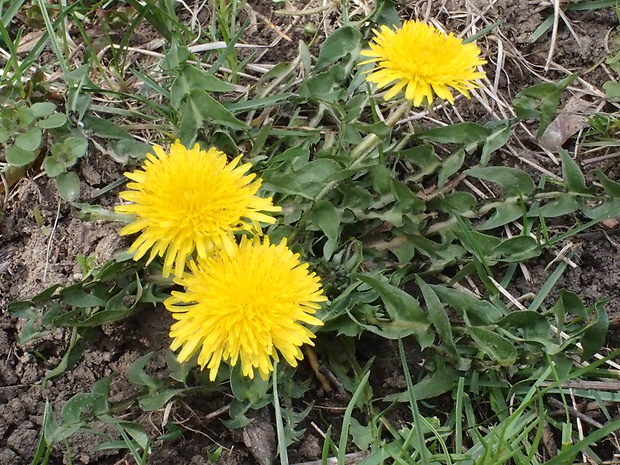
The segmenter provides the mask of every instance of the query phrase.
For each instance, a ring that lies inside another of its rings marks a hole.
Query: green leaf
[[[344,68],[339,65],[334,65],[327,71],[323,72],[303,81],[298,90],[298,95],[303,98],[311,99],[323,102],[328,102],[333,103],[338,102],[346,97],[346,93],[343,87],[343,82],[347,76]]]
[[[415,298],[406,292],[382,280],[370,276],[358,274],[354,274],[353,277],[358,279],[377,291],[391,320],[390,328],[395,331],[391,336],[395,338],[402,337],[413,334],[415,335],[422,349],[431,345],[434,339],[426,315]]]
[[[506,262],[521,262],[540,255],[542,249],[537,240],[530,236],[515,236],[504,241],[492,251],[492,255],[499,260]]]
[[[374,10],[366,20],[372,23],[379,25],[387,25],[389,26],[396,25],[400,26],[400,16],[395,7],[393,0],[379,0],[374,3]]]
[[[433,325],[438,334],[448,350],[452,355],[457,356],[457,351],[453,337],[451,324],[447,314],[441,302],[431,287],[418,276],[416,274],[416,281],[422,292],[426,304],[429,320]]]
[[[459,214],[475,210],[478,203],[476,197],[467,192],[457,192],[459,191],[437,196],[429,202],[429,207],[438,211],[453,214]]]
[[[126,441],[121,439],[122,440],[117,440],[105,441],[99,444],[92,449],[93,452],[112,450],[116,453],[121,450],[130,449]]]
[[[585,330],[580,341],[583,347],[583,351],[581,357],[582,361],[586,361],[595,355],[604,346],[609,328],[609,319],[607,311],[601,302],[597,302],[594,306],[594,317]]]
[[[153,352],[150,352],[145,355],[137,359],[129,368],[127,373],[127,377],[130,382],[136,386],[150,390],[154,390],[159,388],[162,382],[147,375],[144,370],[145,366],[149,363],[153,356]]]
[[[65,425],[69,424],[82,423],[82,419],[81,417],[83,412],[92,410],[92,407],[95,401],[99,400],[101,394],[87,393],[78,393],[69,399],[62,408],[61,416],[62,422]]]
[[[537,312],[526,310],[521,311],[514,311],[503,318],[498,322],[498,326],[507,330],[515,328],[523,332],[524,339],[537,341],[542,340],[549,340],[551,332],[551,325],[545,316]]]
[[[253,380],[247,377],[242,374],[240,364],[238,364],[231,368],[230,379],[230,383],[233,394],[237,400],[257,405],[263,402],[269,396],[267,395],[270,385],[270,381],[262,379],[260,376],[255,376]]]
[[[186,383],[189,373],[194,366],[192,363],[186,362],[180,362],[175,354],[171,351],[167,351],[165,355],[166,363],[170,374],[170,378],[181,383]]]
[[[6,148],[5,155],[6,160],[10,165],[15,166],[25,166],[33,162],[38,157],[38,153],[34,151],[25,150],[15,145],[12,145]]]
[[[97,416],[101,416],[109,414],[110,407],[108,399],[110,394],[110,385],[117,374],[113,374],[109,376],[102,379],[97,380],[93,385],[91,392],[94,394],[98,395],[97,399],[93,400],[93,414]]]
[[[196,104],[190,101],[188,104],[182,107],[180,119],[178,124],[179,132],[179,138],[182,144],[189,147],[193,145],[198,135],[198,131],[203,127],[203,117],[201,111]]]
[[[231,136],[228,131],[222,130],[215,130],[211,135],[211,142],[212,146],[228,155],[229,157],[234,158],[239,155],[239,149],[235,141]]]
[[[50,116],[56,109],[56,105],[50,102],[38,102],[33,104],[30,108],[31,110],[37,118],[42,118]]]
[[[54,320],[55,325],[82,328],[95,327],[125,319],[137,311],[133,308],[123,307],[107,310],[101,310],[91,313],[86,316],[83,311],[78,309],[67,312],[61,315]]]
[[[381,164],[378,164],[370,168],[370,172],[372,176],[373,186],[374,191],[381,195],[386,195],[391,192],[392,180],[392,174],[390,170],[385,166]]]
[[[200,90],[193,90],[189,93],[187,104],[196,106],[204,119],[210,120],[214,123],[234,129],[241,130],[249,130],[250,128],[244,123],[238,120],[232,113],[216,100],[211,97],[206,91]]]
[[[616,102],[620,101],[620,83],[612,81],[607,81],[603,84],[603,88],[605,91],[607,100],[612,102]]]
[[[58,284],[54,284],[33,297],[31,300],[36,304],[43,304],[47,302],[55,293],[61,286]]]
[[[445,243],[440,244],[419,235],[413,235],[408,238],[410,243],[419,251],[430,259],[430,266],[429,271],[437,271],[441,270],[447,266],[455,263],[455,261],[462,258],[465,254],[465,249],[457,244]]]
[[[340,165],[333,160],[322,158],[305,164],[302,168],[292,173],[281,174],[281,172],[274,170],[264,173],[262,178],[270,184],[266,188],[271,191],[289,194],[299,195],[305,198],[314,199],[323,189],[328,178],[341,170]]]
[[[504,225],[512,222],[522,217],[524,213],[523,209],[520,205],[510,204],[504,204],[496,207],[490,218],[481,225],[476,228],[480,231],[487,231]]]
[[[343,193],[343,201],[341,205],[343,207],[364,210],[370,208],[373,203],[373,196],[368,190],[357,184],[347,183],[342,183],[338,186],[338,190]]]
[[[242,112],[249,110],[255,110],[278,105],[284,102],[289,102],[294,97],[294,93],[279,93],[277,94],[262,98],[254,98],[250,100],[242,100],[232,103],[227,103],[226,108],[233,113]]]
[[[326,260],[330,259],[332,254],[337,246],[339,240],[340,216],[337,210],[332,203],[326,200],[321,200],[314,205],[308,213],[308,221],[316,226],[322,231],[324,232],[328,240],[325,244],[324,249],[324,255]]]
[[[110,148],[119,159],[126,163],[132,158],[141,160],[145,158],[147,154],[152,152],[153,149],[151,145],[139,141],[127,139],[121,139],[117,141],[111,141],[109,145]]]
[[[17,116],[12,123],[14,123],[16,128],[23,130],[30,126],[36,118],[34,112],[28,107],[19,107],[16,112]]]
[[[48,117],[37,122],[37,126],[42,129],[52,129],[57,128],[63,126],[67,121],[67,116],[63,113],[54,113]]]
[[[235,90],[235,86],[221,80],[212,74],[208,74],[203,70],[191,65],[184,65],[171,87],[171,104],[173,108],[178,109],[180,108],[183,98],[195,90],[201,90],[209,92],[231,92]]]
[[[251,406],[246,402],[242,402],[235,397],[231,402],[229,410],[230,420],[221,420],[224,425],[225,426],[230,429],[236,429],[241,428],[247,425],[253,421],[245,415]],[[231,381],[231,386],[233,384]]]
[[[480,255],[480,258],[491,257],[494,251],[501,243],[501,239],[495,236],[489,235],[471,229],[469,230],[459,230],[454,232],[455,236],[459,239],[465,248],[471,253],[477,256]]]
[[[183,389],[166,389],[156,392],[150,392],[143,396],[139,397],[139,402],[142,408],[146,411],[153,411],[157,410],[161,408],[173,398],[179,394],[183,392]]]
[[[434,370],[413,386],[413,393],[406,391],[400,393],[387,395],[383,400],[386,402],[410,402],[412,395],[419,401],[425,399],[434,398],[452,390],[457,379],[457,371],[449,364],[442,361],[434,364]],[[368,464],[367,459],[359,464]],[[376,465],[382,465],[386,462],[382,461]]]
[[[577,78],[577,74],[573,74],[556,83],[544,83],[532,86],[518,93],[514,98],[512,103],[519,118],[524,119],[540,117],[540,122],[537,137],[540,137],[554,118],[560,100],[560,96],[569,85]]]
[[[501,366],[512,366],[516,361],[517,355],[517,351],[515,347],[510,341],[496,333],[487,329],[479,327],[470,327],[466,329],[480,349]]]
[[[470,122],[464,122],[428,130],[415,135],[423,140],[431,140],[440,143],[448,143],[461,144],[467,146],[479,144],[486,141],[492,132],[487,128],[478,124]]]
[[[374,441],[374,432],[375,428],[371,425],[364,426],[355,418],[351,416],[350,423],[349,432],[352,438],[354,444],[361,450],[368,450],[370,446]]]
[[[490,302],[482,300],[462,292],[439,285],[430,285],[441,301],[447,304],[460,314],[467,317],[471,325],[480,326],[493,324],[503,317],[502,312]]]
[[[91,115],[85,115],[82,120],[85,128],[91,131],[98,136],[105,139],[132,139],[132,136],[125,130],[109,120]]]
[[[443,189],[449,177],[458,172],[461,168],[464,162],[465,158],[465,152],[463,149],[459,149],[454,153],[447,158],[442,164],[438,174],[438,179],[437,183],[439,188]]]
[[[48,157],[48,160],[53,159],[53,162],[49,162],[49,167],[46,163],[46,172],[51,173],[55,173],[62,168],[61,172],[74,165],[79,157],[84,156],[88,147],[88,142],[86,139],[79,137],[69,137],[63,142],[55,143],[51,151],[51,156]],[[48,172],[47,169],[51,170]]]
[[[562,163],[562,173],[565,186],[571,192],[583,194],[592,194],[592,189],[587,189],[585,182],[585,178],[581,170],[575,161],[570,156],[566,150],[559,148],[558,149]]]
[[[416,174],[418,178],[432,173],[442,164],[440,157],[436,154],[432,145],[427,144],[423,144],[400,152],[397,154],[402,158],[419,167],[420,172]]]
[[[620,198],[620,183],[612,180],[605,175],[602,171],[598,170],[594,170],[593,172],[597,177],[601,183],[607,194],[613,198]]]
[[[506,125],[494,130],[486,139],[483,146],[481,156],[480,165],[485,166],[488,162],[492,153],[497,150],[504,146],[508,141],[512,133],[511,128],[507,125]]]
[[[612,198],[604,201],[604,202],[593,207],[586,205],[581,205],[581,209],[583,214],[587,217],[598,222],[604,221],[609,218],[617,217],[620,213],[620,199]]]
[[[62,304],[57,303],[48,304],[46,309],[41,320],[43,327],[48,327],[57,326],[56,321],[61,314],[63,310]]]
[[[547,203],[538,209],[528,213],[528,216],[535,216],[539,214],[546,218],[553,218],[569,214],[579,209],[580,207],[579,203],[573,195],[569,194],[562,194],[554,200]]]
[[[576,315],[584,319],[588,318],[588,313],[585,306],[578,295],[573,292],[562,289],[560,292],[560,297],[554,306],[560,306],[562,314],[568,313]]]
[[[76,201],[79,197],[80,193],[80,180],[77,174],[73,172],[67,173],[61,173],[55,178],[58,191],[61,197],[64,200],[68,202],[72,202]]]
[[[68,111],[72,112],[73,116],[73,120],[81,121],[87,111],[90,107],[92,102],[92,96],[90,92],[83,92],[80,86],[69,86],[67,94],[67,103]],[[83,72],[88,73],[88,66],[82,66]]]
[[[48,400],[46,400],[43,425],[43,436],[46,443],[50,445],[67,438],[77,431],[82,425],[81,423],[66,425],[60,425],[54,420],[52,407]]]
[[[7,311],[12,315],[16,317],[21,318],[28,319],[33,318],[35,319],[39,317],[37,313],[33,311],[34,302],[29,300],[22,301],[14,301],[10,303],[7,307]]]
[[[188,59],[190,54],[189,49],[183,45],[179,45],[179,41],[176,34],[170,37],[171,32],[168,32],[167,36],[163,34],[170,42],[170,46],[168,51],[161,62],[160,65],[163,70],[168,72],[179,69],[183,66]],[[147,3],[144,7],[159,13],[159,9],[150,7]],[[161,22],[168,27],[167,19]],[[151,23],[154,27],[158,28],[156,24]],[[128,0],[131,5],[134,0]],[[150,21],[147,15],[146,17],[150,24]]]
[[[382,140],[388,138],[391,133],[392,128],[381,121],[373,124],[351,124],[350,126],[361,132],[367,133],[371,133],[377,136]],[[358,140],[356,143],[360,142]]]
[[[106,300],[103,299],[97,296],[84,291],[81,284],[77,284],[62,290],[59,294],[64,304],[69,306],[82,308],[89,307],[97,307],[106,305]]]
[[[480,179],[486,180],[500,185],[503,189],[507,197],[520,196],[527,196],[533,193],[535,186],[534,182],[531,177],[520,169],[502,166],[493,166],[491,167],[484,167],[465,170],[464,174]]]
[[[37,127],[33,127],[26,132],[17,136],[15,139],[15,145],[27,151],[34,151],[39,148],[42,140],[42,133],[41,129]]]
[[[335,63],[340,59],[349,55],[356,56],[361,48],[362,34],[356,29],[352,27],[341,27],[328,36],[321,48],[315,67],[315,72],[319,72],[324,68]]]
[[[58,161],[56,157],[48,156],[45,160],[43,164],[44,169],[47,175],[52,178],[55,178],[66,170],[65,164]]]
[[[56,367],[48,371],[41,382],[41,386],[45,387],[47,381],[62,374],[75,365],[86,347],[87,343],[92,341],[86,339],[89,334],[89,331],[81,331],[76,328],[73,328],[69,346],[66,350],[61,360]]]
[[[143,449],[148,449],[150,441],[148,435],[144,429],[140,424],[133,422],[126,421],[116,422],[117,427],[125,432]]]
[[[409,213],[413,211],[424,211],[427,205],[404,184],[392,177],[390,181],[391,186],[391,190],[396,199],[396,205],[395,210],[405,213]]]

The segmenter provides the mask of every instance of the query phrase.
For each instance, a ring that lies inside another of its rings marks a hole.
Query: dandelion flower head
[[[260,223],[274,223],[276,219],[263,213],[280,211],[279,207],[273,206],[271,198],[261,198],[256,195],[261,183],[253,174],[246,174],[252,165],[248,164],[239,165],[240,156],[228,163],[225,153],[212,148],[207,151],[200,149],[198,143],[190,150],[177,141],[173,143],[168,153],[156,145],[153,154],[148,154],[143,168],[124,175],[132,181],[127,184],[128,190],[121,193],[120,197],[130,202],[116,207],[117,212],[135,216],[136,220],[119,230],[121,235],[141,233],[129,249],[137,261],[150,250],[149,262],[158,256],[164,256],[163,275],[168,277],[173,270],[177,278],[182,275],[189,257],[194,254],[199,258],[204,259],[220,248],[232,249],[234,240],[233,233],[240,230],[260,232]]]
[[[325,299],[319,278],[308,270],[308,265],[300,263],[298,254],[294,254],[283,241],[278,245],[270,244],[269,237],[248,239],[244,236],[239,245],[235,245],[232,250],[223,250],[198,263],[190,262],[191,272],[174,281],[185,287],[185,292],[175,292],[164,302],[177,321],[171,326],[172,350],[182,348],[178,356],[179,361],[187,361],[198,351],[198,365],[209,370],[210,379],[214,381],[222,361],[226,361],[232,366],[240,363],[243,375],[253,379],[255,368],[264,380],[273,370],[273,360],[279,360],[279,353],[293,367],[303,358],[300,346],[312,343],[313,333],[304,324],[321,326],[323,322],[313,315]]]
[[[376,67],[366,76],[368,81],[377,84],[380,89],[393,84],[385,96],[386,101],[395,96],[400,90],[404,90],[406,98],[418,106],[425,102],[430,105],[435,95],[450,102],[455,103],[450,87],[467,97],[471,89],[478,87],[474,80],[485,77],[485,73],[477,71],[476,67],[487,62],[480,56],[481,50],[473,43],[463,44],[463,41],[452,34],[447,35],[431,25],[414,20],[404,22],[402,28],[391,28],[384,25],[378,30],[374,30],[375,36],[369,45],[370,49],[362,50],[361,55],[370,58],[360,64],[376,63]]]

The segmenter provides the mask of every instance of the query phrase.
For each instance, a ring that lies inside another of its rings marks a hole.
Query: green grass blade
[[[413,415],[413,422],[416,434],[416,438],[418,443],[418,451],[421,457],[421,462],[424,464],[430,463],[429,452],[425,444],[425,440],[422,431],[421,423],[424,422],[426,423],[420,414],[417,403],[417,399],[415,398],[414,387],[404,351],[404,348],[401,337],[398,341],[399,352],[407,384],[411,411]]]
[[[289,465],[286,441],[281,409],[279,399],[277,379],[277,362],[274,362],[274,366],[272,378],[273,390],[273,399],[274,412],[276,420],[276,426],[278,442],[278,451],[280,458],[280,465]]]
[[[533,300],[527,310],[536,311],[542,304],[549,294],[554,288],[560,278],[566,269],[568,265],[567,261],[560,260],[555,270],[547,280],[543,286],[538,292],[535,299]],[[566,257],[570,259],[571,254]]]
[[[11,0],[8,7],[6,11],[3,11],[4,5],[2,1],[0,4],[0,17],[1,15],[0,21],[5,28],[10,24],[15,15],[20,9],[25,2],[25,0]]]
[[[65,60],[62,50],[55,33],[55,24],[61,23],[64,18],[63,10],[61,9],[57,19],[53,24],[47,10],[47,6],[44,0],[37,0],[44,21],[48,32],[51,46],[58,59],[59,64],[64,74],[69,74],[70,70]]]
[[[603,427],[593,432],[582,440],[560,452],[557,456],[545,463],[545,465],[563,465],[572,463],[577,454],[596,442],[601,440],[610,434],[620,429],[620,419],[607,424]]]
[[[344,465],[345,463],[346,447],[347,443],[351,417],[354,409],[358,401],[363,393],[370,376],[370,371],[369,368],[357,387],[345,411],[343,418],[341,434],[339,439],[337,461],[338,465]]]

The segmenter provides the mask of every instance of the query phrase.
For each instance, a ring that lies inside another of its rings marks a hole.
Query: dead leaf
[[[587,120],[586,114],[591,113],[594,104],[585,101],[578,97],[572,96],[562,110],[558,111],[558,116],[552,121],[543,134],[540,139],[540,143],[547,149],[551,151],[556,151],[560,147],[571,137],[585,127]]]
[[[43,29],[30,32],[26,33],[22,38],[17,48],[17,52],[20,54],[30,52],[39,41],[44,33]]]
[[[259,464],[264,465],[274,463],[276,450],[276,434],[270,417],[269,412],[266,408],[262,408],[253,414],[253,421],[243,428],[243,441]]]

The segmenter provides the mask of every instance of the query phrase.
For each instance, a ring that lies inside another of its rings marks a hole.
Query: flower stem
[[[355,168],[361,164],[372,152],[379,142],[379,138],[375,133],[367,135],[351,152],[350,156],[353,161],[348,169]],[[389,127],[393,127],[404,115],[408,113],[412,105],[410,101],[406,101],[390,114],[384,123]],[[319,194],[315,197],[315,201],[317,202],[327,195],[340,181],[336,180],[328,183]]]
[[[369,134],[350,152],[350,156],[353,161],[347,169],[352,169],[357,167],[362,164],[365,159],[371,154],[379,142],[379,137],[374,134]],[[402,117],[408,113],[412,105],[412,101],[406,101],[391,113],[385,121],[386,126],[393,127]],[[340,180],[335,180],[326,184],[324,187],[314,199],[315,203],[324,198],[331,190],[337,186]],[[308,216],[305,213],[298,223],[296,230],[292,232],[288,239],[291,244],[301,229],[302,231]]]

